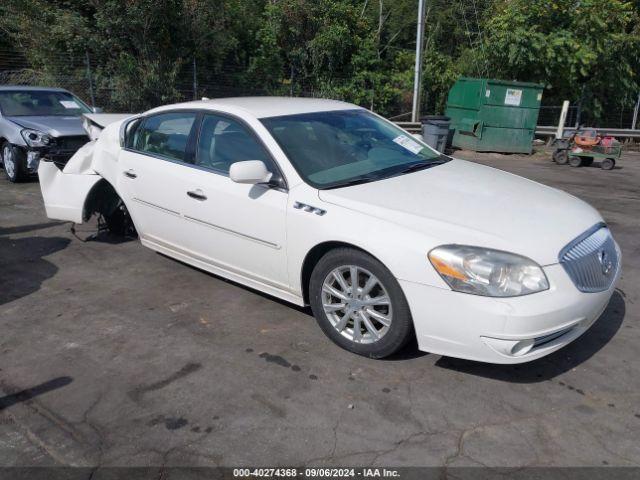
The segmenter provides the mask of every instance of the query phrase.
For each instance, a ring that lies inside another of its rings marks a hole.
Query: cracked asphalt
[[[614,171],[556,166],[540,153],[531,157],[461,152],[457,155],[487,164],[566,190],[599,208],[621,246],[623,253],[623,278],[606,311],[589,332],[568,347],[542,360],[517,366],[495,366],[423,354],[411,348],[391,360],[368,360],[339,349],[321,333],[310,313],[156,254],[138,243],[105,236],[84,243],[70,233],[70,224],[46,219],[37,182],[16,185],[0,180],[0,466],[243,466],[370,465],[393,466],[627,466],[640,464],[640,309],[640,154],[627,154]],[[94,225],[81,225],[78,237],[90,235]]]

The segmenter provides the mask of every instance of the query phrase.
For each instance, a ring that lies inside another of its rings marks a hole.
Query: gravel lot
[[[225,466],[256,465],[517,466],[640,465],[640,191],[640,154],[627,154],[614,171],[554,165],[541,153],[530,157],[459,152],[457,156],[468,158],[566,190],[600,209],[623,250],[623,278],[604,314],[587,334],[566,348],[542,360],[518,366],[496,366],[446,358],[409,349],[402,356],[382,361],[368,360],[337,348],[322,333],[308,312],[179,263],[142,247],[138,242],[104,237],[84,243],[70,233],[70,224],[47,220],[37,182],[14,185],[0,179],[0,466],[97,465],[139,466],[155,465]],[[92,226],[83,224],[79,236],[89,235]]]

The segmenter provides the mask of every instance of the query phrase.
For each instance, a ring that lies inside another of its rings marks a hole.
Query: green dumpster
[[[454,131],[452,145],[457,148],[483,152],[520,153],[532,154],[532,142],[534,137],[544,85],[530,83],[462,77],[458,80],[450,90],[447,102],[446,115],[451,118],[451,129]]]

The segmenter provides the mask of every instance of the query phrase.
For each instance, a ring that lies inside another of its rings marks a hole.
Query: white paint
[[[303,182],[273,138],[259,121],[262,116],[360,108],[343,102],[313,99],[267,98],[197,101],[159,108],[153,111],[180,108],[213,110],[241,117],[269,149],[288,184],[288,191],[234,182],[227,176],[122,150],[119,143],[120,122],[108,124],[97,139],[76,153],[62,173],[48,161],[40,164],[41,185],[48,217],[80,222],[82,209],[89,189],[102,177],[114,186],[131,213],[143,245],[190,264],[296,304],[304,305],[301,272],[304,259],[313,247],[328,241],[349,243],[370,253],[384,264],[398,280],[409,303],[420,349],[435,353],[495,363],[514,363],[532,360],[561,348],[585,331],[599,315],[612,294],[615,282],[609,291],[593,294],[579,293],[557,260],[563,246],[603,219],[594,208],[568,194],[501,171],[458,159],[439,166],[379,181],[337,189],[320,191]],[[542,266],[550,282],[549,290],[521,297],[497,299],[452,292],[428,261],[427,253],[436,246],[453,243],[504,250],[528,257]],[[574,325],[572,333],[520,357],[506,357],[495,348],[501,342],[488,339],[515,341],[553,332]],[[293,207],[296,202],[327,210],[322,216]],[[198,189],[207,197],[206,201],[193,200],[185,192]],[[131,169],[138,175],[134,180],[123,174]]]

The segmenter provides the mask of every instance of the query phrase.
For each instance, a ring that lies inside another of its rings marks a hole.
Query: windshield
[[[0,91],[0,110],[4,116],[79,116],[84,113],[89,113],[92,111],[81,100],[67,92],[34,90],[17,90],[15,91]]]
[[[263,123],[282,148],[298,172],[306,182],[319,189],[336,188],[343,186],[377,180],[442,163],[447,158],[421,143],[403,130],[379,118],[366,110],[358,109],[310,113],[261,119]]]

